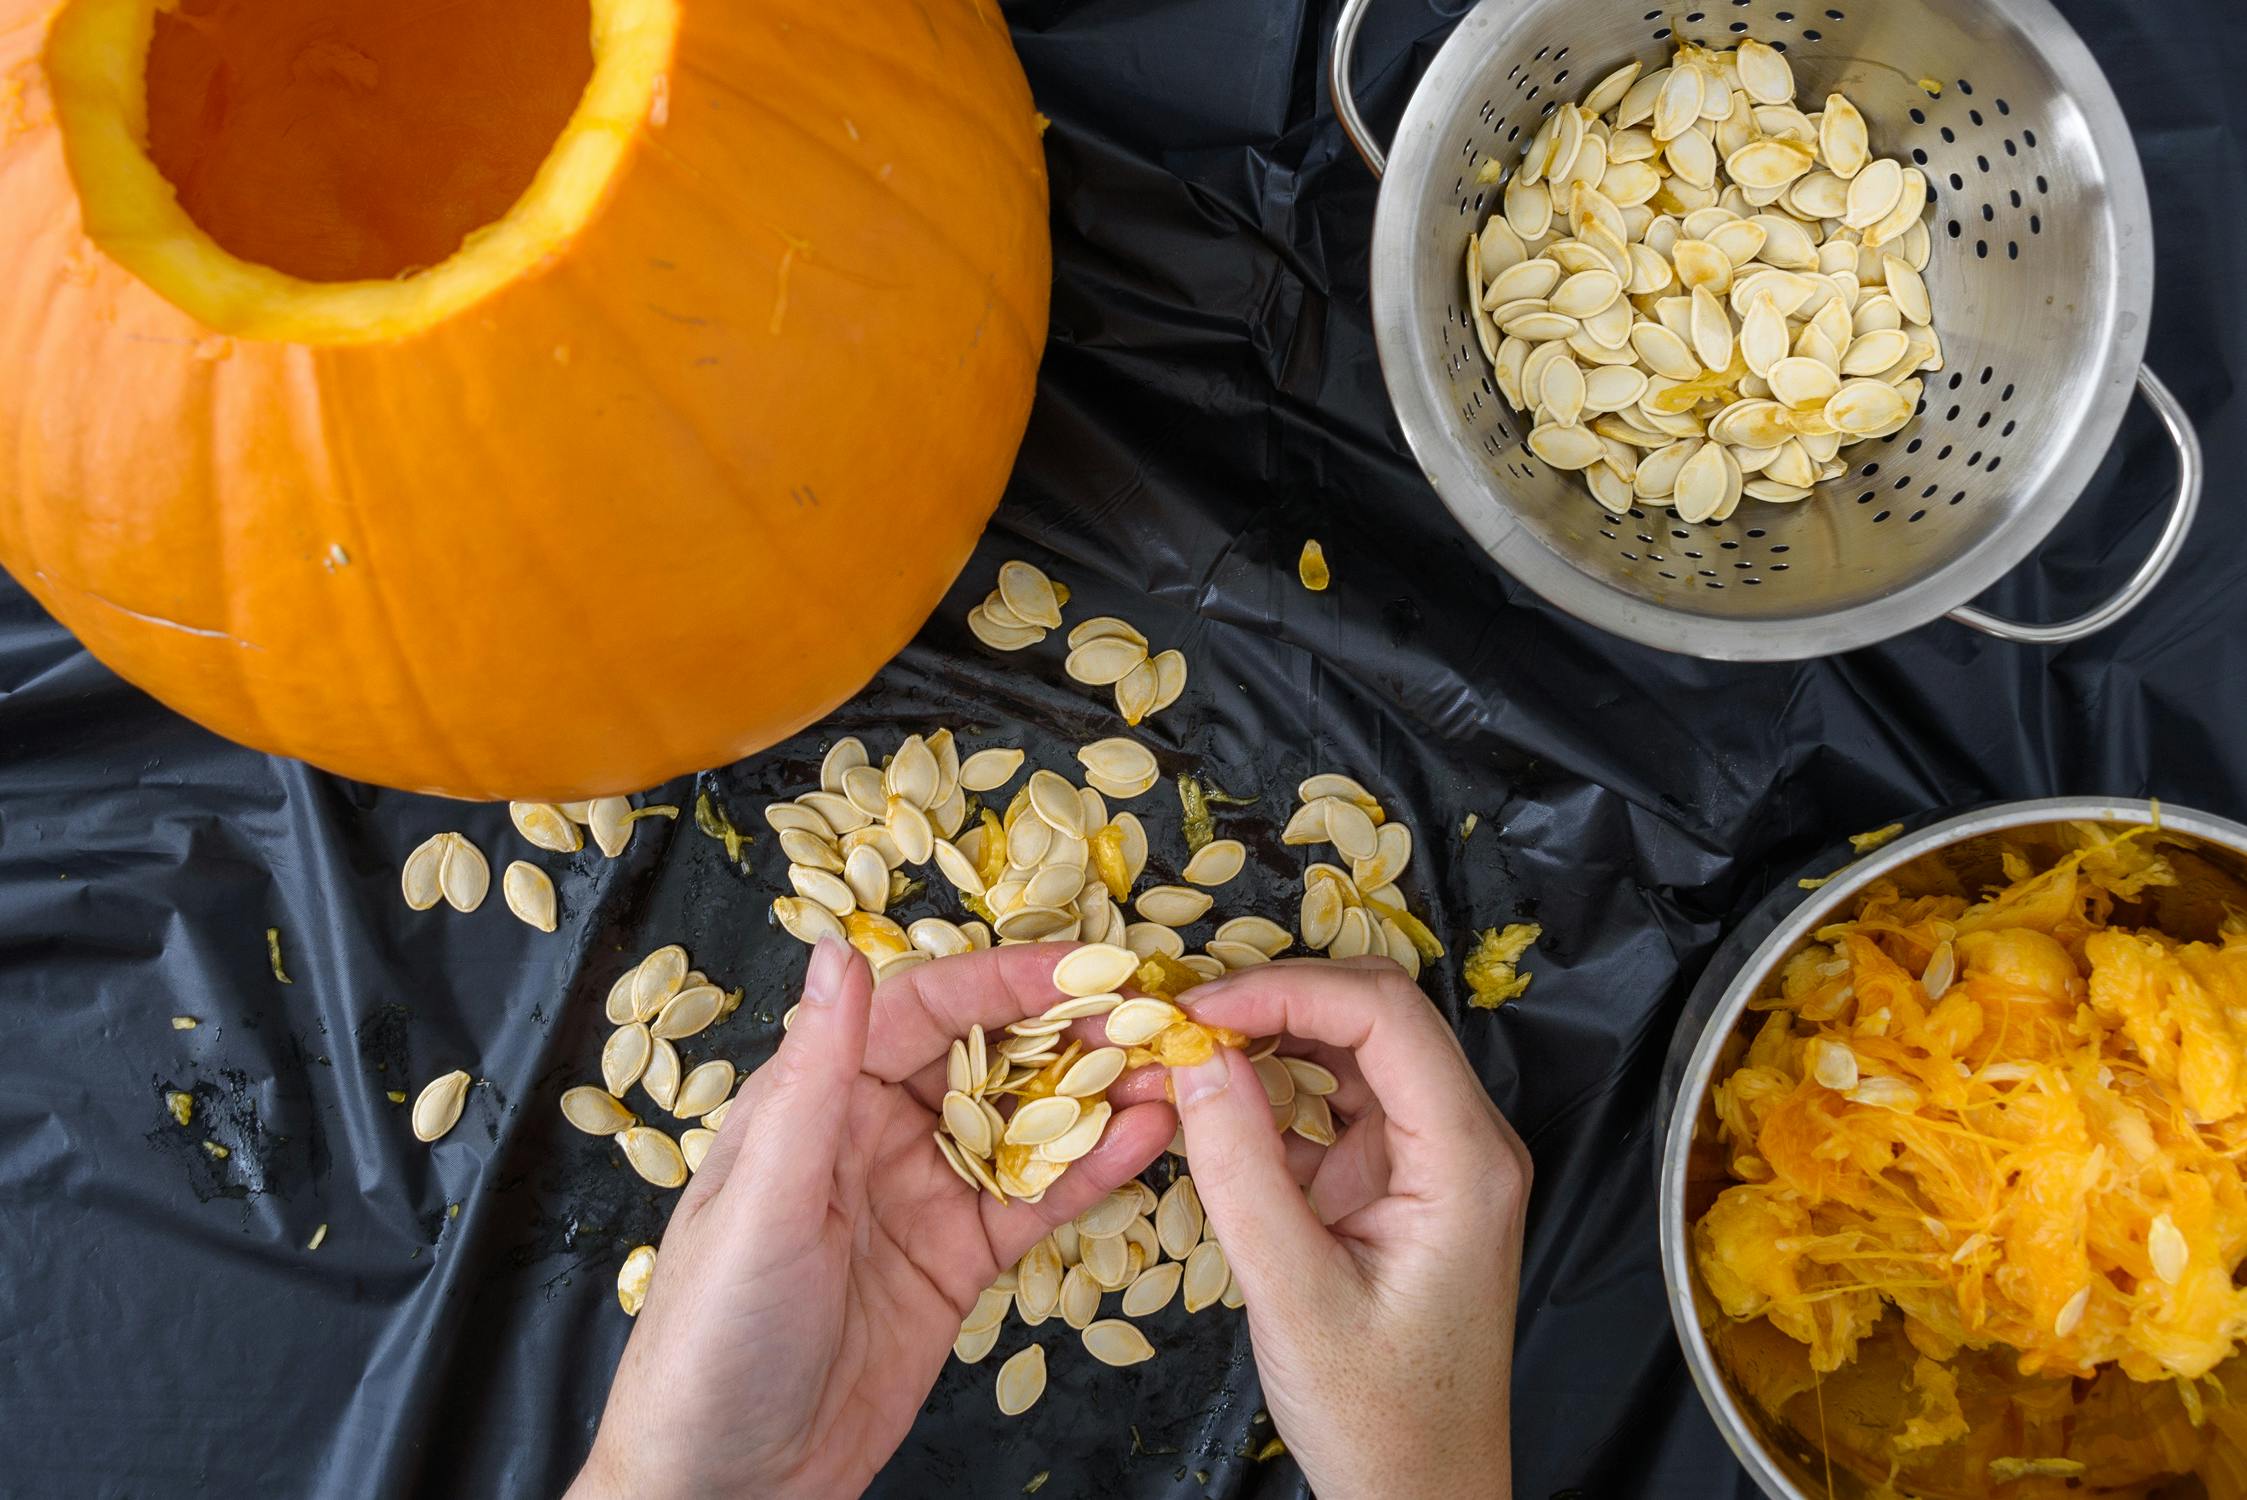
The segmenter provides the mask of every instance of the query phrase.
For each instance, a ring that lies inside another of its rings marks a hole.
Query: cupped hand
[[[1039,1012],[1060,998],[1049,979],[1063,946],[1013,947],[918,965],[875,990],[863,958],[830,939],[815,949],[794,1023],[773,1058],[751,1075],[662,1237],[653,1284],[626,1348],[589,1458],[572,1497],[829,1497],[858,1494],[906,1435],[976,1297],[1041,1236],[1143,1170],[1172,1138],[1176,1117],[1160,1102],[1119,1108],[1100,1143],[1033,1204],[998,1204],[968,1188],[943,1162],[933,1142],[949,1044],[978,1023],[991,1030]]]
[[[1486,1095],[1444,1019],[1398,967],[1384,959],[1263,964],[1190,991],[1181,998],[1196,1020],[1259,1037],[1287,1033],[1339,1078],[1329,1105],[1350,1122],[1326,1151],[1274,1130],[1268,1099],[1244,1054],[1223,1049],[1208,1062],[1171,1072],[1194,1182],[1243,1295],[1263,1393],[1276,1426],[1319,1499],[1510,1494],[1509,1380],[1530,1161],[1521,1141]]]

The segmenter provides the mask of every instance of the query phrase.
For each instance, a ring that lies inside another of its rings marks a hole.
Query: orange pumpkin
[[[953,580],[996,501],[1023,431],[1046,326],[1049,259],[1040,125],[994,0],[504,0],[401,6],[390,0],[0,0],[0,562],[100,659],[178,710],[235,739],[369,781],[471,797],[573,798],[633,789],[762,748],[834,707],[905,643]]]

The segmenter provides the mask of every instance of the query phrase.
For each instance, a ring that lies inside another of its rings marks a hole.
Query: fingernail
[[[807,970],[802,997],[805,1003],[819,1007],[831,1005],[840,993],[853,951],[847,943],[830,936],[822,936],[815,947]]]
[[[1222,1093],[1230,1085],[1231,1075],[1229,1063],[1222,1049],[1203,1062],[1173,1069],[1171,1079],[1176,1099],[1181,1106],[1190,1107]]]

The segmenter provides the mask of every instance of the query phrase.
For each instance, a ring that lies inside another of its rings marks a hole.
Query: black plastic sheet
[[[1294,781],[1315,768],[1353,771],[1408,813],[1421,838],[1407,886],[1456,953],[1477,927],[1532,915],[1545,925],[1529,994],[1497,1015],[1461,1010],[1454,962],[1429,979],[1537,1162],[1514,1400],[1522,1496],[1746,1495],[1674,1351],[1655,1258],[1652,1096],[1678,1004],[1726,926],[1839,835],[1931,807],[2063,792],[2153,795],[2237,816],[2247,807],[2247,570],[2236,531],[2247,285],[2246,30],[2231,0],[2063,0],[2119,91],[2149,176],[2160,257],[2150,359],[2199,421],[2212,468],[2208,511],[2185,559],[2145,609],[2092,642],[2056,651],[2001,646],[1944,623],[1846,658],[1788,668],[1701,665],[1619,644],[1563,618],[1485,565],[1422,485],[1391,420],[1370,341],[1365,255],[1375,188],[1336,130],[1322,81],[1333,7],[1246,0],[1043,2],[1008,7],[1039,102],[1049,114],[1058,286],[1039,400],[1009,499],[975,560],[917,643],[828,726],[701,781],[747,827],[770,794],[802,790],[831,735],[953,723],[970,745],[1015,739],[1048,765],[1113,724],[1112,709],[1059,674],[1059,642],[1010,658],[977,647],[960,622],[1008,555],[1042,561],[1078,592],[1071,616],[1120,611],[1193,662],[1186,698],[1143,730],[1166,764],[1266,800],[1220,821],[1252,843],[1251,874],[1228,908],[1280,910],[1301,862],[1275,844]],[[782,864],[766,837],[739,871],[691,823],[643,823],[626,859],[558,858],[562,931],[536,935],[492,901],[473,918],[403,909],[396,870],[416,841],[445,826],[509,849],[505,813],[372,790],[222,744],[117,683],[10,585],[0,585],[0,1487],[19,1496],[553,1495],[582,1459],[627,1325],[612,1297],[618,1259],[660,1229],[668,1203],[559,1118],[554,1097],[595,1070],[602,994],[625,963],[669,940],[752,1000],[700,1047],[751,1064],[769,1047],[802,952],[764,924]],[[1239,1319],[1203,1314],[1152,1363],[1118,1372],[1057,1344],[1049,1396],[1022,1420],[997,1417],[989,1363],[950,1370],[876,1494],[1014,1496],[1042,1470],[1047,1496],[1294,1495],[1293,1463],[1244,1457],[1268,1436]],[[2149,545],[2172,477],[2166,447],[2138,413],[2064,529],[1992,599],[2018,617],[2053,618],[2102,596]],[[1383,0],[1360,47],[1369,114],[1387,123],[1460,9]],[[446,1142],[423,1148],[388,1095],[458,1065],[487,1080]],[[1329,593],[1300,590],[1293,561],[1315,535],[1335,568]],[[1168,793],[1141,798],[1158,851],[1179,850]],[[268,970],[265,928],[279,928],[288,986]],[[191,1129],[166,1112],[172,1088],[196,1097]]]

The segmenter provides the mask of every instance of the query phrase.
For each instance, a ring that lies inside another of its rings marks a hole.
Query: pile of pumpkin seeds
[[[1178,1300],[1190,1316],[1218,1304],[1237,1311],[1243,1304],[1238,1284],[1208,1223],[1190,1176],[1182,1173],[1159,1195],[1145,1182],[1129,1182],[1039,1240],[983,1294],[963,1321],[954,1345],[954,1357],[969,1365],[982,1361],[994,1347],[1010,1310],[1029,1328],[1056,1316],[1077,1332],[1086,1351],[1105,1365],[1126,1367],[1154,1358],[1156,1347],[1133,1321],[1157,1316]],[[1045,1346],[1033,1342],[1003,1362],[996,1379],[996,1399],[1002,1415],[1019,1415],[1037,1402],[1046,1386]],[[1103,1297],[1118,1294],[1117,1317],[1101,1317]]]
[[[591,1135],[613,1137],[629,1165],[645,1180],[661,1188],[679,1188],[700,1165],[719,1129],[740,1076],[733,1062],[717,1057],[688,1066],[676,1046],[731,1014],[741,1004],[741,990],[723,991],[699,970],[691,968],[685,949],[675,944],[658,948],[614,981],[603,1010],[613,1028],[600,1053],[601,1086],[575,1085],[562,1094],[561,1109],[570,1124]],[[623,1101],[635,1084],[650,1103],[680,1121],[695,1121],[674,1139],[665,1129],[639,1120]]]
[[[1670,66],[1647,74],[1633,61],[1548,115],[1506,182],[1500,207],[1467,241],[1466,272],[1476,334],[1506,402],[1534,416],[1527,447],[1552,467],[1583,472],[1598,503],[1618,515],[1638,504],[1672,508],[1687,522],[1726,519],[1744,495],[1774,503],[1796,503],[1847,470],[1841,448],[1898,431],[1915,415],[1926,372],[1944,368],[1924,271],[1930,257],[1927,177],[1918,167],[1872,154],[1866,120],[1844,94],[1832,93],[1814,115],[1797,108],[1792,70],[1781,51],[1751,39],[1726,52],[1681,44]],[[1497,182],[1504,168],[1493,158],[1480,180]]]
[[[1067,639],[1070,650],[1063,667],[1070,679],[1091,686],[1112,686],[1118,712],[1132,727],[1175,702],[1186,685],[1188,673],[1185,655],[1174,648],[1150,656],[1148,639],[1128,622],[1112,615],[1088,619],[1071,629]]]

